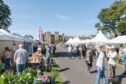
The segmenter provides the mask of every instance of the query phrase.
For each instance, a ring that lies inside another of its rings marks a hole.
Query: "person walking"
[[[86,46],[84,45],[83,44],[82,49],[83,58],[86,58]]]
[[[53,54],[55,57],[56,46],[55,44],[53,47]]]
[[[77,51],[75,45],[73,51],[74,58],[76,58],[76,55]]]
[[[86,59],[87,69],[88,67],[87,71],[88,69],[88,74],[90,74],[91,66],[92,68],[93,58],[93,51],[91,47],[90,46],[87,50]]]
[[[46,49],[46,53],[44,59],[45,61],[46,71],[50,71],[51,67],[51,51],[49,46],[47,44]]]
[[[24,48],[23,50],[23,45],[21,44],[20,43],[19,47],[18,51],[17,49],[14,55],[14,62],[16,63],[16,67],[17,73],[18,75],[22,73],[25,69],[26,63],[28,58],[28,54],[26,50]]]
[[[107,61],[109,61],[109,57],[110,47],[108,46],[106,46],[106,50],[105,53]]]
[[[16,49],[16,45],[15,42],[13,42],[12,47],[13,52],[15,53]]]
[[[7,47],[5,47],[5,49],[3,53],[3,57],[5,62],[5,70],[9,69],[10,68],[11,58],[11,53],[9,48]]]
[[[108,46],[107,45],[105,51],[105,55],[107,62],[106,70],[107,69],[108,71],[109,68],[109,64],[108,63],[109,59],[110,47]]]
[[[102,46],[99,46],[97,49],[98,53],[99,53],[96,63],[97,68],[97,72],[96,83],[94,84],[100,84],[100,79],[102,78],[104,83],[102,84],[107,84],[107,81],[105,75],[105,68],[104,70],[105,66],[105,56],[103,51],[102,50]]]
[[[80,58],[83,59],[83,51],[81,45],[79,48]]]
[[[110,79],[114,77],[116,74],[116,65],[117,57],[117,53],[114,46],[111,46],[110,49],[109,56],[108,54],[109,60],[108,59],[109,71],[109,77]]]
[[[78,60],[80,55],[79,46],[76,47],[77,51],[77,58]]]
[[[68,48],[68,57],[71,57],[72,49],[71,45],[69,45]]]

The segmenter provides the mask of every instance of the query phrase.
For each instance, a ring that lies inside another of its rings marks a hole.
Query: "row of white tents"
[[[100,30],[97,35],[92,39],[80,40],[79,37],[70,38],[65,44],[66,45],[78,45],[82,44],[95,43],[100,43],[113,44],[125,44],[126,42],[126,35],[122,36],[119,36],[112,39],[108,39]]]

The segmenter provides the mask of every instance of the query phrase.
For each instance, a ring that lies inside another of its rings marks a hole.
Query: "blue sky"
[[[15,32],[23,35],[27,34],[31,34],[32,35],[36,38],[38,37],[38,33],[40,25],[42,27],[43,31],[52,31],[50,32],[59,31],[61,35],[61,33],[65,33],[67,35],[74,35],[72,36],[81,35],[86,35],[96,34],[97,31],[96,30],[94,26],[97,21],[97,16],[101,9],[110,6],[115,0],[6,0],[5,2],[10,8],[12,13],[11,16],[13,22],[11,26],[9,27],[11,31],[11,32]]]

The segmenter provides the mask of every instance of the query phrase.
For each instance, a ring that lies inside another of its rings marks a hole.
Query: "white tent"
[[[77,45],[81,44],[81,41],[78,36],[73,38],[72,45]]]
[[[81,44],[85,44],[85,40],[81,40]]]
[[[121,44],[122,44],[126,43],[126,35],[122,36],[119,36],[108,41],[108,43]]]
[[[90,43],[92,41],[89,39],[85,39],[87,40],[82,40],[81,43],[84,44]]]
[[[67,45],[71,45],[73,41],[73,39],[71,38],[64,44]]]
[[[2,29],[0,29],[0,57],[2,55],[2,51],[3,52],[5,47],[10,47],[8,48],[13,49],[13,44],[16,43],[14,44],[18,45],[22,43],[24,42],[20,39],[16,38],[10,33]],[[18,46],[15,47],[18,48]]]
[[[23,41],[20,39],[18,39],[14,37],[6,35],[0,35],[0,41]]]
[[[82,44],[81,39],[80,41],[79,37],[74,37],[73,39],[71,38],[64,44],[69,45],[77,45]]]
[[[91,42],[98,43],[104,43],[108,42],[108,40],[105,36],[100,30],[97,35],[96,34],[96,38],[95,36],[91,41]]]

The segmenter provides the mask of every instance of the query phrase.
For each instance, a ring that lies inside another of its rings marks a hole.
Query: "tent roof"
[[[73,41],[73,45],[78,45],[82,43],[78,36],[76,37],[74,37]]]
[[[108,40],[104,34],[100,31],[99,31],[97,35],[95,36],[97,37],[95,37],[90,41],[95,42],[107,42]]]
[[[8,40],[19,41],[23,41],[20,39],[15,37],[10,33],[4,30],[5,29],[0,29],[0,40]]]
[[[23,39],[23,35],[22,37],[21,35],[16,33],[12,33],[13,36],[17,38]]]
[[[126,35],[122,36],[119,36],[112,39],[107,42],[109,43],[113,43],[122,44],[126,43]]]
[[[0,35],[5,35],[12,36],[12,34],[8,32],[3,29],[0,29]]]
[[[23,41],[20,39],[18,39],[14,37],[6,35],[0,35],[0,40],[1,40],[5,41],[3,40],[15,41]]]
[[[73,40],[72,38],[69,38],[67,42],[64,44],[71,44]]]
[[[15,33],[12,34],[12,35],[17,38],[21,39],[26,42],[32,42],[33,40],[27,37],[24,37],[19,34]]]
[[[33,40],[27,37],[24,37],[19,34],[15,33],[12,34],[8,32],[3,29],[0,29],[0,38],[1,36],[0,40],[10,40],[19,41],[32,42]]]
[[[70,38],[65,44],[70,45],[78,45],[82,43],[78,36],[76,37],[72,38],[74,39]]]
[[[74,37],[73,42],[81,42],[81,41],[78,36],[76,37]]]
[[[82,42],[84,43],[90,43],[92,41],[89,39],[87,39]]]

